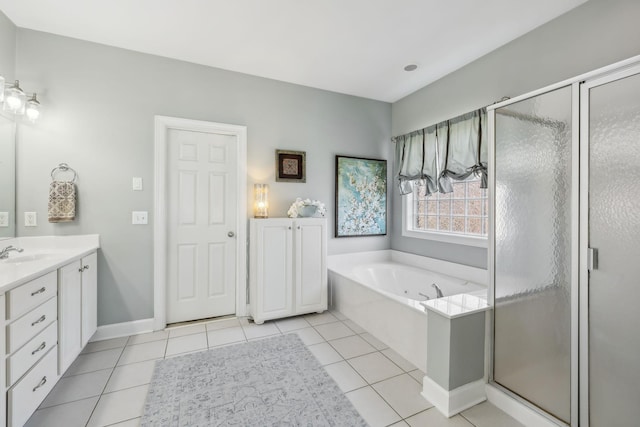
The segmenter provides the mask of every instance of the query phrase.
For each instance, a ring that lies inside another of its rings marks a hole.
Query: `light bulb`
[[[26,96],[24,92],[20,89],[19,85],[19,81],[16,80],[13,86],[6,89],[5,94],[4,110],[15,114],[20,115],[24,114],[25,105],[26,101]]]
[[[37,95],[34,93],[32,97],[27,101],[26,105],[26,109],[25,113],[29,121],[34,122],[38,119],[40,115],[41,105],[37,99]]]

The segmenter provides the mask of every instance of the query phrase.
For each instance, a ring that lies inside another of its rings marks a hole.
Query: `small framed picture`
[[[306,152],[300,151],[276,150],[276,182],[293,182],[306,183]]]

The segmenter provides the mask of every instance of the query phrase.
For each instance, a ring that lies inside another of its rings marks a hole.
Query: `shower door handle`
[[[593,271],[598,269],[598,250],[595,248],[588,248],[587,251],[587,267],[589,272]]]

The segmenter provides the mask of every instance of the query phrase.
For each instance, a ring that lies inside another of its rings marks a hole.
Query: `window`
[[[427,196],[424,181],[415,181],[413,193],[405,197],[403,235],[411,237],[415,237],[468,245],[485,247],[488,233],[488,202],[487,189],[480,189],[480,179],[474,176],[470,180],[453,182],[453,193],[434,193]]]

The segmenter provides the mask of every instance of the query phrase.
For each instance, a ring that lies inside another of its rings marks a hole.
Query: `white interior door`
[[[237,201],[236,186],[238,162],[237,155],[237,136],[219,133],[176,129],[167,129],[167,226],[167,323],[171,323],[226,315],[235,313],[236,295],[236,255]]]

